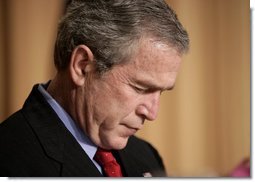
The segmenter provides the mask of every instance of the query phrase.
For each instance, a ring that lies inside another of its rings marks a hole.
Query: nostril
[[[143,105],[139,105],[141,106],[138,106],[136,110],[136,114],[140,116],[140,118],[141,116],[143,120],[147,119],[149,112],[147,108]]]
[[[157,115],[153,113],[149,113],[151,114],[147,115],[147,120],[152,121],[154,121],[156,119]]]
[[[148,111],[149,111],[147,117],[148,120],[152,121],[156,119],[158,114],[159,108],[159,103],[155,103]]]

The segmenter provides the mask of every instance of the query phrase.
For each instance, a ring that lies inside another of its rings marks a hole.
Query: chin
[[[126,147],[129,137],[124,137],[126,138],[122,137],[118,137],[118,138],[113,140],[107,141],[106,145],[105,146],[107,149],[118,150],[124,149]]]

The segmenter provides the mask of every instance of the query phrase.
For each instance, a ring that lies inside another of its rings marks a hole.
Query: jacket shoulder
[[[56,168],[58,168],[58,164],[54,161],[47,158],[44,151],[42,149],[40,142],[38,142],[37,137],[27,121],[24,115],[22,109],[13,114],[0,124],[0,146],[1,150],[0,155],[0,176],[6,176],[10,177],[15,176],[15,177],[28,176],[44,176],[44,172],[49,176],[53,176],[57,174],[55,174]],[[39,170],[41,169],[48,169],[47,171]]]
[[[8,136],[8,140],[12,135],[16,135],[16,134],[20,133],[20,130],[21,132],[23,127],[24,129],[24,117],[21,111],[21,109],[10,116],[1,123],[0,124],[0,142],[4,142],[3,139],[7,139],[6,137]]]

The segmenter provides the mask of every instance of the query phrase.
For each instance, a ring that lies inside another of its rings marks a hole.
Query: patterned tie
[[[110,151],[105,150],[100,148],[99,147],[94,157],[95,162],[96,161],[100,164],[104,171],[106,175],[106,176],[111,177],[122,177],[122,174],[120,166],[117,162],[116,160]]]

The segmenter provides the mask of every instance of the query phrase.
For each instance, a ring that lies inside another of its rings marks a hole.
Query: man
[[[144,176],[166,176],[163,163],[157,151],[148,143],[134,136],[137,131],[141,129],[146,120],[155,120],[158,112],[160,94],[164,91],[173,89],[183,54],[188,50],[189,41],[187,33],[181,25],[172,9],[162,0],[73,0],[68,6],[66,13],[60,22],[55,47],[54,59],[57,72],[55,78],[45,84],[38,84],[34,86],[22,109],[11,116],[0,125],[0,176],[110,176],[124,177],[129,176],[135,177]]]

